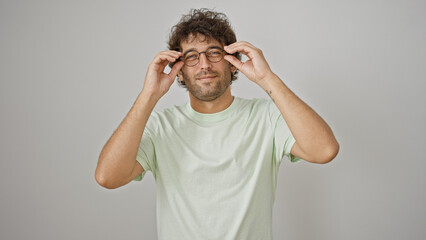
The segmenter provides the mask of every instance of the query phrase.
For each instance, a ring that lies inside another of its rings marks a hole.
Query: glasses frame
[[[191,50],[187,52],[181,57],[179,59],[185,63],[183,64],[189,67],[192,67],[197,65],[200,61],[200,57],[203,52],[206,56],[207,60],[213,63],[216,63],[221,61],[222,59],[223,61],[224,56],[227,55],[225,50],[221,48],[216,46],[213,46],[208,48],[207,47],[206,51],[198,52],[195,50]],[[211,49],[216,49],[221,51],[226,54],[222,54],[222,56],[220,60],[216,61],[212,61],[210,60],[210,56],[206,53]],[[184,57],[191,52],[197,52],[198,54],[197,58],[197,62],[196,63],[192,65],[188,65],[184,60]]]

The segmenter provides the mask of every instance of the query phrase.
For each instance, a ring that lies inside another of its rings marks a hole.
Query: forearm
[[[338,151],[339,146],[330,128],[325,121],[306,104],[295,95],[271,70],[261,50],[247,42],[241,41],[225,46],[225,51],[232,55],[236,52],[240,52],[249,57],[250,60],[243,63],[234,56],[230,55],[225,56],[224,59],[228,61],[252,81],[256,83],[266,91],[275,103],[283,116],[289,128],[296,140],[296,142],[291,151],[292,154],[297,152],[296,156],[300,157],[310,162],[323,163],[327,162],[334,158]]]
[[[264,81],[261,86],[269,95],[275,103],[283,116],[298,145],[308,159],[308,161],[317,161],[317,159],[328,159],[335,153],[338,148],[338,144],[331,129],[325,121],[310,107],[298,97],[274,74],[274,75]]]
[[[112,186],[119,182],[121,182],[131,174],[136,163],[135,161],[138,149],[145,126],[153,109],[158,100],[158,99],[142,92],[141,92],[127,115],[105,145],[100,155],[95,175],[98,182],[104,186]]]

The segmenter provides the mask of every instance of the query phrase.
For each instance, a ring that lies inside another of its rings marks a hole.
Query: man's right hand
[[[164,72],[165,69],[169,62],[174,62],[183,54],[180,52],[170,50],[168,51],[164,51],[157,54],[149,66],[146,76],[142,92],[151,96],[155,97],[159,99],[167,92],[174,81],[179,70],[183,67],[184,63],[180,61],[176,63],[168,74]]]

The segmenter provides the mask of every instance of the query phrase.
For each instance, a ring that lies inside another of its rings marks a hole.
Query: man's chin
[[[215,100],[224,94],[229,87],[229,85],[224,88],[226,89],[221,89],[220,86],[217,86],[218,83],[209,83],[205,83],[197,84],[191,87],[187,88],[192,96],[198,100],[203,101],[209,102]]]
[[[213,101],[220,97],[220,95],[210,95],[206,94],[208,95],[195,94],[191,93],[192,96],[198,100],[203,101],[204,101],[208,102]]]

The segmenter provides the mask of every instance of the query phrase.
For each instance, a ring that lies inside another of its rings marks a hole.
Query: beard
[[[182,72],[183,80],[188,91],[197,99],[201,101],[212,101],[218,98],[223,95],[231,84],[231,72],[229,71],[228,77],[217,72],[213,71],[202,71],[191,78],[186,75]],[[198,77],[202,76],[204,75],[212,75],[216,76],[213,81],[203,82],[196,79]]]

